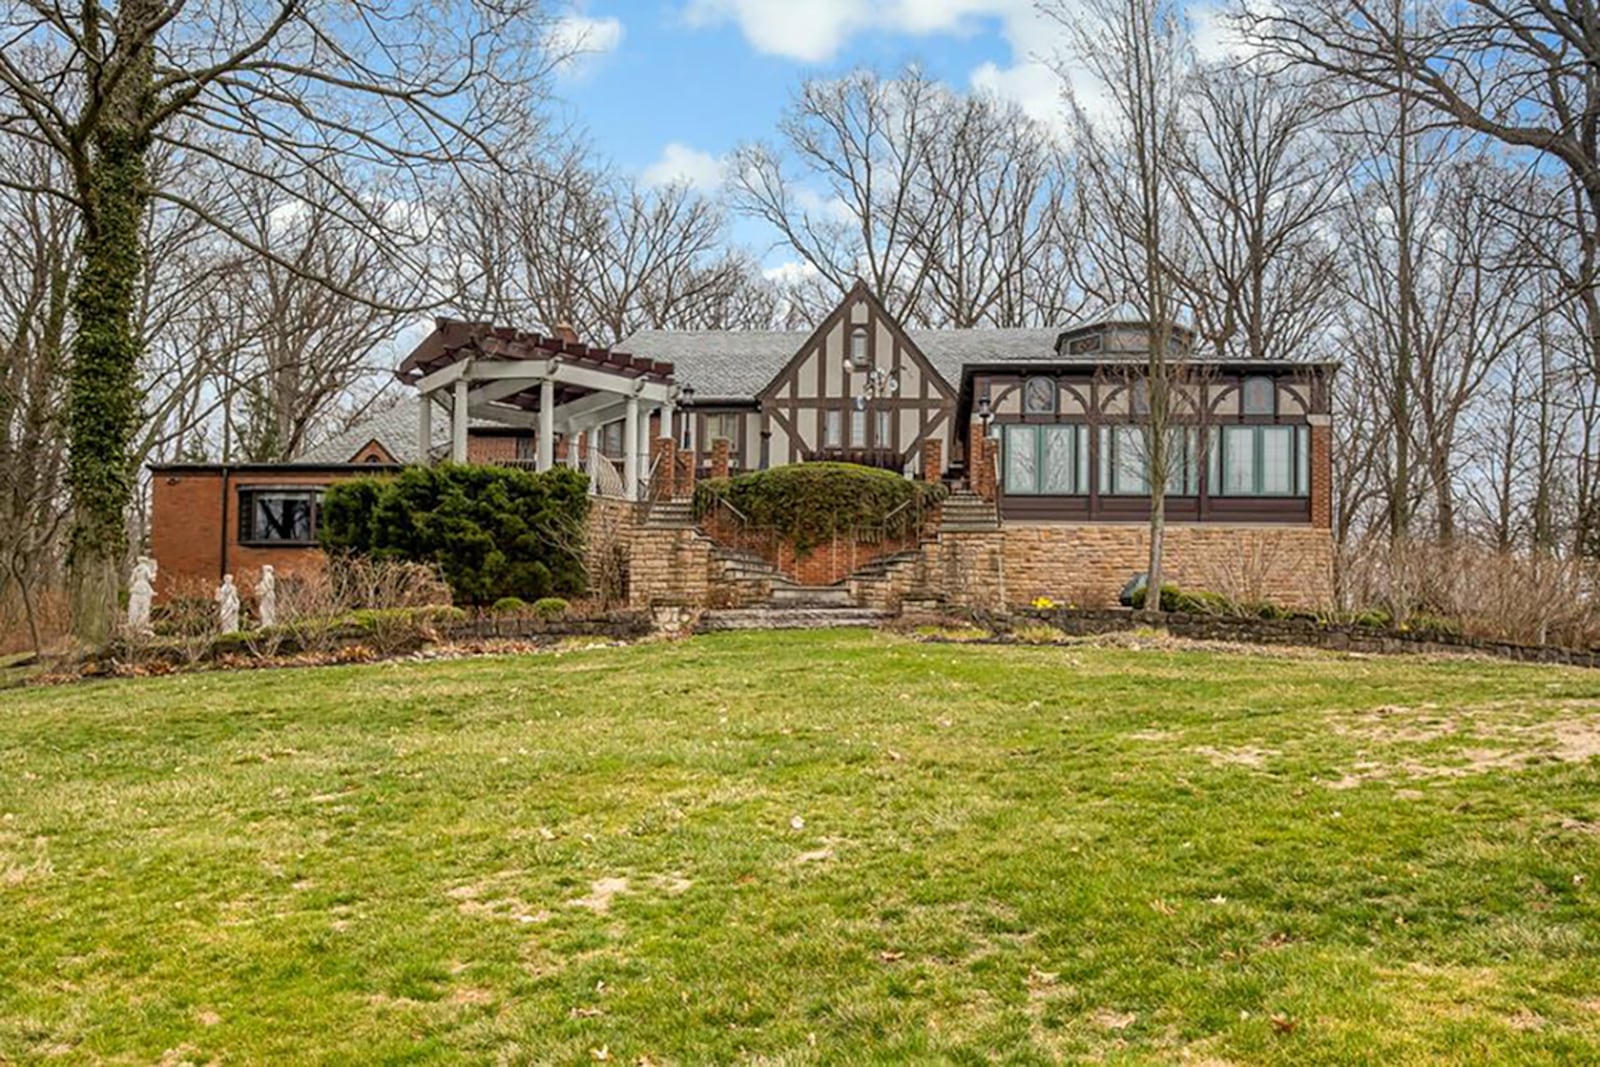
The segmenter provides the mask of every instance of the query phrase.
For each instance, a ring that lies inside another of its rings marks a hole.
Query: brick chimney
[[[570,324],[565,322],[560,322],[553,327],[555,336],[563,341],[571,344],[575,344],[579,343],[579,337],[574,327]]]

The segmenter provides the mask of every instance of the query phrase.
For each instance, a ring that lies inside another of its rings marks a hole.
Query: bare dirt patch
[[[613,899],[618,895],[629,891],[629,882],[627,878],[602,878],[591,883],[591,891],[588,895],[567,901],[568,906],[583,907],[600,914],[609,912]]]
[[[458,886],[448,891],[446,895],[455,901],[462,914],[480,918],[510,921],[527,924],[547,921],[550,916],[547,911],[536,909],[520,898],[503,890],[504,883],[519,876],[521,871],[506,871],[497,873],[479,881]]]
[[[1190,752],[1204,757],[1216,767],[1241,767],[1260,769],[1264,767],[1269,759],[1283,755],[1280,751],[1250,746],[1228,749],[1221,749],[1210,746],[1200,746],[1189,749]]]
[[[1343,775],[1326,783],[1332,789],[1349,789],[1374,781],[1448,779],[1524,769],[1542,763],[1581,763],[1600,756],[1600,714],[1566,705],[1554,717],[1542,718],[1524,703],[1509,703],[1450,709],[1427,703],[1418,707],[1384,706],[1357,714],[1348,721],[1331,726],[1334,733],[1391,750],[1384,753],[1364,744],[1360,756]]]

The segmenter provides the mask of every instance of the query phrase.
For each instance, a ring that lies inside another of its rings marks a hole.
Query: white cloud
[[[641,184],[652,187],[681,183],[701,191],[715,191],[723,185],[726,171],[725,160],[703,151],[697,150],[678,142],[670,142],[665,147],[660,158],[643,169],[640,175]]]
[[[972,33],[981,18],[1010,15],[1031,9],[1031,0],[690,0],[684,13],[691,25],[710,25],[731,21],[737,23],[749,43],[762,53],[782,56],[805,62],[821,62],[832,58],[848,39],[862,31],[879,30],[919,36]]]
[[[847,222],[855,217],[853,209],[839,195],[824,196],[808,186],[796,184],[790,186],[790,193],[795,203],[810,216],[827,219],[836,222]]]
[[[1196,56],[1205,63],[1219,63],[1249,58],[1255,53],[1238,26],[1222,8],[1209,4],[1191,5],[1187,12]]]
[[[763,270],[762,274],[764,278],[787,286],[812,279],[819,276],[819,272],[811,263],[798,260],[789,260]]]
[[[1057,132],[1065,130],[1067,113],[1061,80],[1054,70],[1040,62],[1023,62],[1005,69],[992,62],[985,62],[971,73],[971,84],[973,88],[1017,103],[1027,115]]]
[[[625,29],[620,19],[611,16],[592,17],[574,10],[556,20],[547,37],[547,45],[556,56],[562,57],[557,65],[557,72],[568,77],[580,77],[587,73],[596,59],[617,49],[623,40]]]

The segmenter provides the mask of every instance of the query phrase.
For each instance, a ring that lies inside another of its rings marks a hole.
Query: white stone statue
[[[127,615],[127,626],[131,633],[146,634],[151,632],[151,610],[154,593],[154,583],[158,570],[157,562],[151,557],[139,556],[130,576]]]
[[[275,626],[277,613],[275,572],[272,565],[262,565],[261,574],[256,586],[257,604],[260,624],[262,628]]]
[[[219,631],[224,634],[239,631],[240,598],[232,574],[225,574],[222,583],[215,592],[214,601],[218,605]]]

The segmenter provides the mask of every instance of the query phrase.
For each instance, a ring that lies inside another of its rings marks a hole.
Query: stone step
[[[645,525],[658,528],[691,528],[696,525],[692,503],[688,501],[659,501],[651,504],[646,514]]]
[[[889,617],[885,613],[863,609],[818,607],[796,608],[763,607],[706,611],[701,615],[697,628],[698,632],[719,632],[749,630],[802,629],[843,627],[860,628],[879,626]]]
[[[848,588],[841,586],[811,586],[792,585],[773,589],[771,600],[774,607],[834,607],[849,608],[856,606]]]

